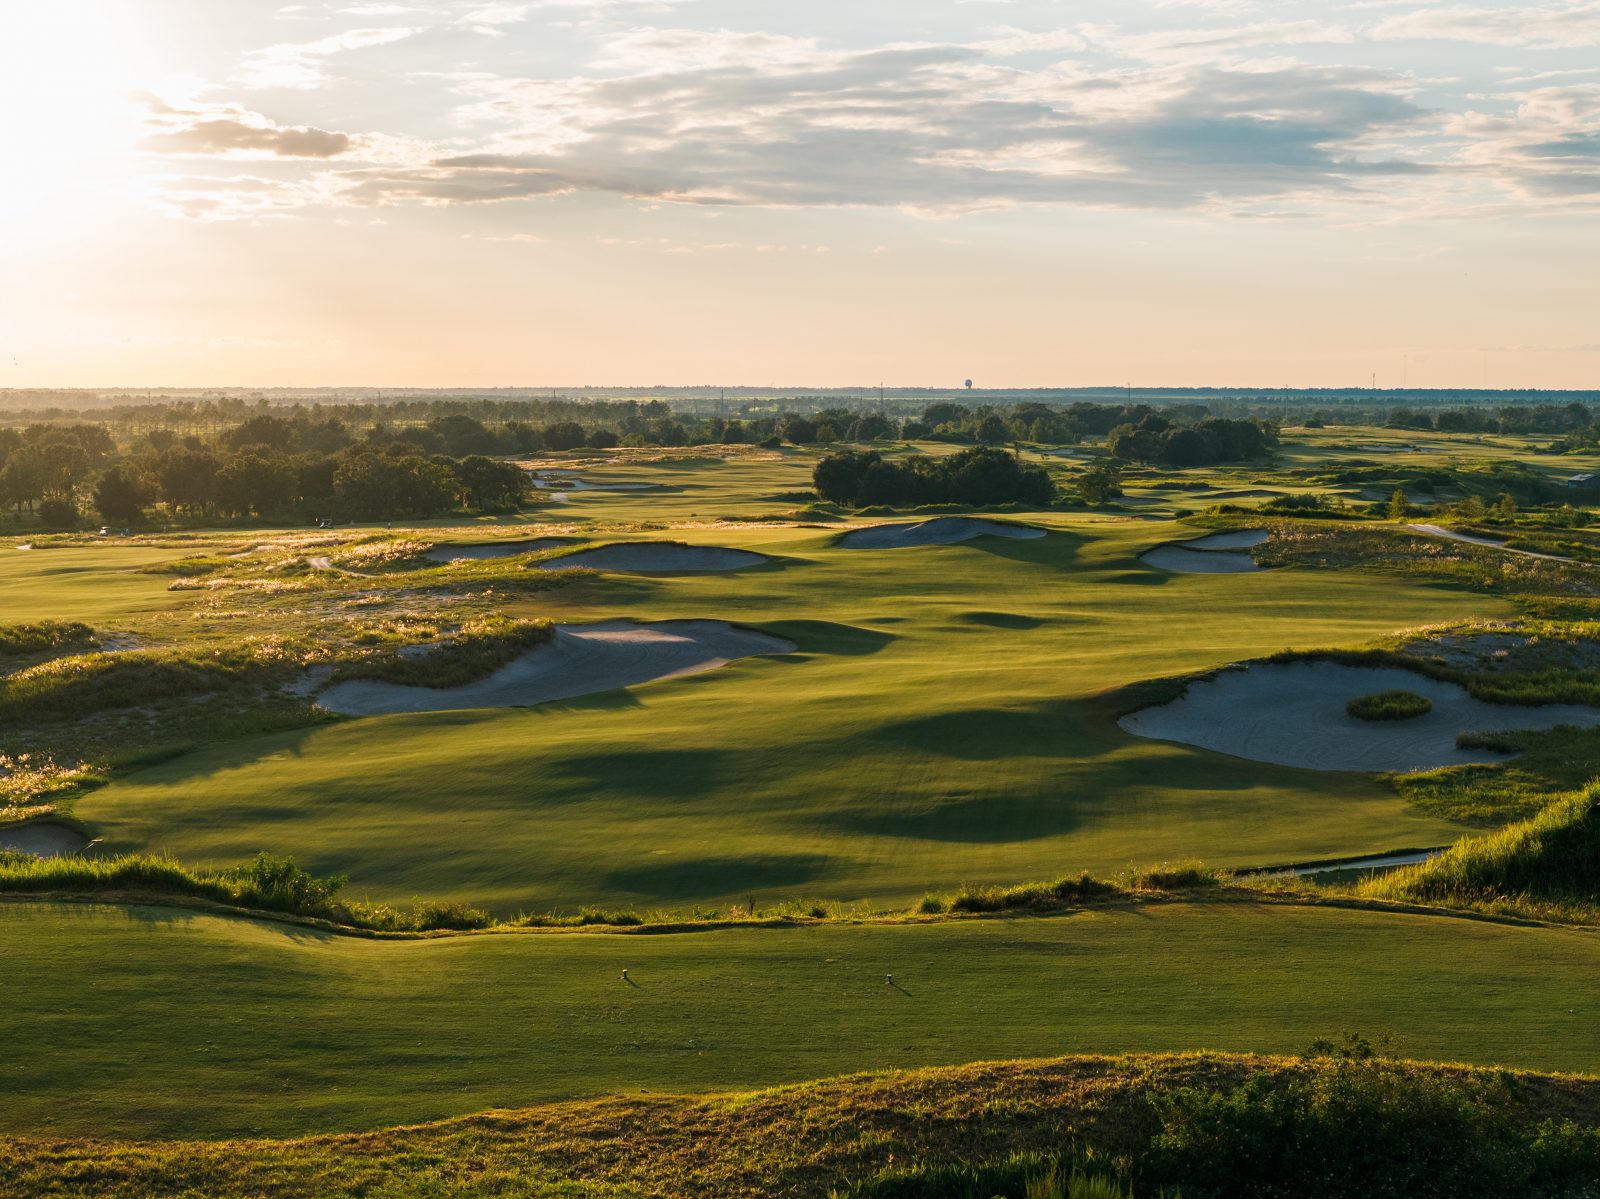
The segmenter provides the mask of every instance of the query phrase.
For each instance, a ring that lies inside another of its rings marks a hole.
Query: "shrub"
[[[1389,690],[1356,698],[1349,701],[1346,706],[1347,713],[1354,718],[1367,721],[1397,721],[1419,717],[1432,711],[1432,701],[1418,694],[1402,690]]]
[[[81,520],[81,513],[75,504],[69,500],[51,498],[39,503],[37,511],[41,523],[46,529],[57,530],[72,530],[78,527]]]

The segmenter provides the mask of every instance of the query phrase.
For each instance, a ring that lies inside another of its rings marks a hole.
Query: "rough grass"
[[[1395,721],[1415,718],[1426,714],[1432,710],[1432,701],[1415,693],[1402,690],[1390,690],[1355,698],[1346,703],[1346,712],[1354,718],[1369,721]]]
[[[1600,784],[1594,784],[1552,803],[1537,815],[1493,833],[1463,839],[1436,860],[1373,877],[1356,885],[1356,894],[1369,897],[1406,900],[1499,913],[1591,923],[1600,922]]]
[[[502,1111],[380,1132],[290,1140],[156,1141],[14,1139],[0,1143],[0,1193],[65,1199],[147,1199],[152,1195],[240,1199],[435,1199],[439,1196],[614,1199],[715,1194],[720,1199],[827,1199],[831,1195],[881,1199],[1026,1196],[1013,1182],[1047,1175],[1056,1162],[1084,1163],[1105,1177],[1133,1170],[1135,1195],[1152,1199],[1173,1176],[1189,1181],[1184,1194],[1210,1198],[1206,1167],[1250,1168],[1207,1145],[1206,1134],[1235,1127],[1245,1148],[1273,1138],[1255,1165],[1288,1179],[1291,1167],[1316,1166],[1331,1144],[1344,1149],[1318,1187],[1288,1193],[1339,1199],[1437,1194],[1466,1199],[1504,1181],[1501,1145],[1538,1145],[1539,1175],[1523,1174],[1499,1195],[1589,1197],[1581,1185],[1595,1158],[1600,1086],[1595,1079],[1422,1064],[1214,1054],[1170,1054],[1123,1057],[1073,1057],[851,1076],[778,1089],[695,1098],[641,1094]],[[1353,1176],[1391,1161],[1390,1186],[1410,1184],[1412,1191],[1347,1189]],[[966,1179],[990,1181],[997,1189],[969,1193],[925,1184],[959,1184]],[[1428,1168],[1441,1186],[1466,1182],[1467,1189],[1430,1189]]]
[[[486,677],[528,651],[553,640],[554,628],[548,620],[520,619],[494,614],[467,622],[432,645],[405,644],[340,667],[335,673],[336,679],[373,679],[397,684],[441,688],[461,686]]]
[[[12,657],[53,652],[64,649],[89,647],[96,643],[95,633],[88,625],[74,621],[42,621],[34,623],[0,626],[0,656]]]
[[[323,920],[345,927],[382,932],[414,932],[486,928],[491,922],[486,913],[461,905],[416,900],[410,911],[346,900],[339,895],[347,880],[340,878],[319,879],[296,867],[291,859],[275,859],[264,852],[245,865],[219,869],[194,869],[166,857],[127,855],[110,858],[72,856],[41,859],[28,854],[0,851],[0,893],[189,897],[252,911],[278,913]]]

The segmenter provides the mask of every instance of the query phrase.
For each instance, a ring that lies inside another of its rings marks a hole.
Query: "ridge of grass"
[[[267,1140],[141,1142],[24,1138],[0,1141],[0,1193],[73,1199],[143,1199],[154,1194],[214,1199],[420,1199],[437,1195],[620,1198],[624,1196],[708,1194],[734,1199],[963,1194],[893,1186],[896,1181],[959,1174],[968,1163],[1067,1156],[1094,1163],[1107,1174],[1133,1174],[1137,1195],[1150,1196],[1175,1177],[1190,1197],[1211,1197],[1217,1132],[1241,1132],[1231,1165],[1249,1148],[1273,1148],[1254,1165],[1269,1172],[1318,1162],[1318,1150],[1342,1143],[1344,1164],[1314,1192],[1324,1199],[1406,1193],[1348,1189],[1356,1164],[1389,1166],[1391,1153],[1411,1158],[1406,1174],[1432,1166],[1448,1177],[1469,1168],[1485,1174],[1478,1187],[1505,1182],[1484,1150],[1499,1145],[1537,1146],[1546,1172],[1524,1180],[1518,1195],[1588,1197],[1581,1184],[1600,1157],[1600,1079],[1355,1056],[1318,1046],[1301,1056],[1184,1053],[1067,1057],[858,1074],[765,1090],[690,1097],[640,1093],[506,1110],[368,1133]],[[1464,1195],[1493,1192],[1434,1189],[1409,1193]]]
[[[1595,783],[1551,803],[1536,815],[1500,830],[1463,839],[1436,859],[1361,881],[1352,892],[1361,897],[1409,901],[1570,923],[1600,922],[1600,783]]]

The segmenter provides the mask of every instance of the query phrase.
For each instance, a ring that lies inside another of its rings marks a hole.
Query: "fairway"
[[[507,602],[508,612],[563,621],[713,619],[743,623],[798,644],[798,653],[743,660],[708,674],[537,707],[358,719],[327,728],[224,742],[140,772],[84,797],[75,809],[114,850],[165,850],[194,863],[231,863],[268,849],[317,872],[349,874],[352,894],[401,903],[417,895],[472,901],[502,913],[586,904],[668,905],[809,897],[903,903],[925,890],[1198,857],[1225,866],[1259,866],[1449,843],[1461,828],[1408,807],[1381,779],[1264,765],[1126,735],[1093,696],[1135,680],[1175,675],[1281,650],[1357,643],[1411,625],[1508,614],[1508,604],[1483,595],[1355,572],[1280,570],[1245,576],[1172,575],[1137,562],[1148,547],[1191,532],[1187,526],[1054,514],[1036,520],[1053,534],[1031,542],[988,538],[958,546],[843,551],[833,530],[785,527],[673,529],[675,540],[761,551],[777,560],[771,567],[712,577],[595,576],[553,592]]]
[[[167,592],[170,577],[141,573],[142,568],[164,563],[183,556],[184,549],[107,544],[59,548],[20,550],[0,539],[0,611],[8,624],[51,620],[81,621],[103,630],[117,628],[120,623],[179,607],[185,598]]]
[[[1518,927],[1451,917],[1235,903],[1142,905],[1043,918],[634,935],[538,933],[381,942],[174,909],[11,903],[0,906],[8,1049],[0,1059],[0,1131],[69,1136],[228,1136],[374,1127],[560,1098],[618,1092],[744,1088],[860,1070],[1067,1053],[1212,1049],[1296,1052],[1318,1036],[1391,1034],[1403,1055],[1558,1070],[1600,1070],[1599,938],[1589,932]]]

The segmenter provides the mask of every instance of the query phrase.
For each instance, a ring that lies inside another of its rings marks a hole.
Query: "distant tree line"
[[[1043,507],[1055,500],[1056,486],[1043,468],[1024,464],[1004,450],[977,445],[943,457],[917,455],[891,460],[874,451],[848,451],[826,455],[817,465],[812,476],[817,493],[824,500],[852,507],[957,504],[976,507],[1012,503]]]

